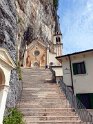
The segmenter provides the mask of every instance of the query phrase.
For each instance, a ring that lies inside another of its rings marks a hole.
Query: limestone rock
[[[47,0],[17,0],[16,3],[18,19],[18,44],[20,47],[22,52],[24,51],[22,51],[26,43],[28,44],[32,42],[33,40],[37,38],[41,38],[44,39],[45,42],[50,42],[52,39],[53,32],[55,31],[55,16],[54,12],[53,1]]]
[[[14,62],[16,63],[17,59],[16,52],[17,54],[16,49],[16,44],[17,28],[17,20],[16,9],[15,2],[14,1],[16,0],[0,0],[0,47],[6,48],[8,51]],[[20,83],[18,81],[18,76],[16,70],[12,70],[11,75],[10,86],[8,95],[7,100],[7,104],[6,102],[7,107],[15,107],[15,104],[20,93],[19,94],[20,88]]]

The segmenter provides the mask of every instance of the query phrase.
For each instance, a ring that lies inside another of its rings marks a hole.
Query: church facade
[[[52,41],[48,43],[43,40],[40,38],[38,38],[34,40],[28,45],[26,46],[26,50],[24,56],[24,61],[23,66],[27,68],[45,68],[51,66],[61,66],[60,62],[56,59],[57,56],[61,56],[62,54],[62,34],[58,32],[55,32],[57,33],[53,36],[52,40],[53,39]]]

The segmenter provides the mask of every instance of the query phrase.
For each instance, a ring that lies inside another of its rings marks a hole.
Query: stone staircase
[[[22,69],[23,81],[23,88],[22,97],[20,102],[18,106],[20,111],[23,113],[24,117],[25,124],[84,124],[75,113],[71,107],[70,107],[69,103],[66,99],[64,94],[60,91],[60,89],[58,85],[54,83],[51,83],[52,75],[51,71],[48,69]]]

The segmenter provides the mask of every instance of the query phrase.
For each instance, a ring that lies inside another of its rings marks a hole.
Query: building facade
[[[61,33],[57,32],[53,37],[52,39],[54,39],[48,43],[49,42],[46,42],[40,38],[34,39],[30,44],[26,46],[26,49],[24,57],[24,61],[23,66],[27,68],[45,68],[51,66],[61,66],[60,62],[56,59],[57,56],[61,56],[62,54],[62,37]]]
[[[74,53],[58,57],[56,58],[60,61],[62,61],[63,71],[63,81],[68,87],[72,88],[72,89],[74,93],[81,101],[85,106],[85,107],[89,109],[93,108],[93,67],[92,69],[93,65],[93,49],[91,50],[90,50]]]

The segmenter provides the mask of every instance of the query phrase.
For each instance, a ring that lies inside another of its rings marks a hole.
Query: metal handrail
[[[71,106],[71,108],[74,108],[76,113],[79,115],[80,119],[84,122],[86,122],[86,124],[93,124],[93,115],[90,113],[89,112],[77,97],[73,94],[72,90],[68,87],[66,85],[63,81],[62,78],[59,82],[61,89],[64,93]]]

